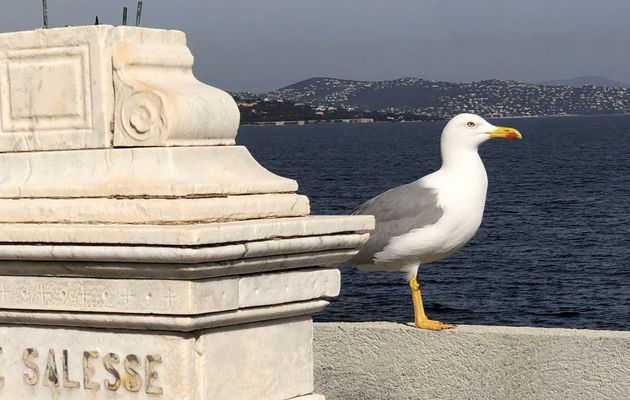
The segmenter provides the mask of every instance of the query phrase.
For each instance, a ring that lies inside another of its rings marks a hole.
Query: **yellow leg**
[[[428,319],[424,310],[420,289],[420,285],[416,274],[409,280],[409,285],[411,289],[414,311],[414,321],[417,328],[432,330],[441,330],[453,328],[456,326],[452,324],[447,324],[437,321]]]

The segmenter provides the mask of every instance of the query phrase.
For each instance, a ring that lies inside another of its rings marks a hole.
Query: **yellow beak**
[[[522,139],[521,133],[516,129],[508,127],[497,126],[495,130],[487,133],[491,138],[495,138],[516,139]]]

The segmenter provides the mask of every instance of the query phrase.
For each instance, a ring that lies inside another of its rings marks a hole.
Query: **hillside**
[[[271,99],[245,92],[231,93],[239,108],[241,116],[241,124],[272,124],[293,121],[299,123],[351,122],[398,121],[415,121],[432,119],[426,116],[409,113],[370,111],[337,107],[292,102],[281,99]]]
[[[630,113],[630,90],[626,88],[585,86],[577,87],[524,83],[512,81],[490,80],[467,83],[457,83],[408,78],[374,82],[346,80],[331,78],[311,78],[260,96],[270,101],[288,101],[300,104],[319,105],[353,110],[374,111],[390,113],[405,113],[435,118],[446,118],[461,112],[471,112],[490,117],[555,115],[581,115]]]
[[[577,77],[568,79],[559,79],[542,82],[540,84],[546,85],[550,85],[578,87],[586,86],[609,87],[615,87],[630,88],[630,84],[623,82],[615,81],[604,77],[598,76],[581,76]]]

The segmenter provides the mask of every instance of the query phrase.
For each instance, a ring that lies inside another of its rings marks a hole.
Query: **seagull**
[[[371,215],[375,217],[376,225],[367,242],[347,264],[368,271],[406,272],[412,295],[415,327],[437,331],[452,328],[456,326],[429,319],[425,314],[420,289],[421,285],[418,276],[418,270],[421,265],[441,260],[457,252],[475,235],[481,223],[485,204],[487,188],[487,175],[482,161],[478,153],[478,146],[490,138],[522,139],[520,132],[513,128],[492,125],[477,115],[466,113],[455,116],[446,124],[441,136],[441,148],[442,164],[440,169],[413,182],[393,188],[363,203],[352,214]]]

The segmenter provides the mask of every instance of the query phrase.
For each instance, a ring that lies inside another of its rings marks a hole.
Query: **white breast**
[[[465,168],[451,169],[441,169],[422,179],[423,184],[436,189],[438,196],[438,203],[444,212],[437,224],[414,230],[394,238],[390,242],[383,250],[375,255],[375,261],[384,263],[396,261],[407,264],[414,263],[426,263],[440,260],[453,254],[466,244],[476,233],[482,221],[485,203],[487,187],[487,176],[481,161],[478,156],[466,162]]]

